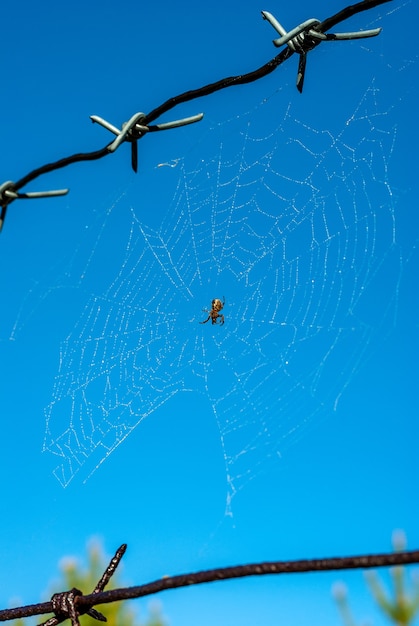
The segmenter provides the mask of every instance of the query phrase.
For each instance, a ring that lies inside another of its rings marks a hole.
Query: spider
[[[223,301],[217,298],[212,300],[212,307],[210,311],[205,309],[202,310],[209,314],[206,320],[198,323],[202,324],[206,324],[211,318],[212,324],[217,324],[224,325],[224,315],[219,312],[223,309],[225,303],[225,299],[223,295]],[[221,321],[217,322],[217,320],[219,317]]]

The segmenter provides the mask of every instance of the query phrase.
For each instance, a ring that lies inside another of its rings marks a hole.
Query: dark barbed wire
[[[347,7],[328,18],[323,21],[317,29],[321,32],[325,32],[332,28],[342,21],[348,19],[358,13],[367,10],[371,9],[384,3],[393,0],[385,0],[382,3],[381,0],[363,0],[363,1]]]
[[[0,185],[0,232],[6,217],[7,209],[13,200],[18,199],[65,195],[69,189],[43,192],[18,193],[24,186],[43,175],[68,166],[74,163],[101,159],[113,152],[123,141],[131,142],[131,161],[133,169],[137,172],[137,141],[147,133],[189,124],[202,118],[202,114],[175,122],[150,126],[150,123],[180,104],[203,97],[232,86],[246,84],[260,79],[271,73],[296,52],[300,55],[297,79],[297,87],[301,93],[303,88],[307,53],[326,40],[351,39],[377,35],[382,29],[375,29],[371,31],[359,31],[355,33],[326,34],[330,28],[358,13],[368,10],[393,0],[362,0],[357,3],[349,6],[321,22],[314,19],[308,20],[288,33],[271,14],[263,11],[262,14],[283,37],[273,41],[276,46],[287,45],[278,55],[256,70],[222,79],[199,88],[182,93],[167,100],[147,114],[137,113],[120,130],[96,116],[92,116],[91,120],[100,123],[117,135],[117,139],[94,151],[74,154],[36,168],[15,182],[8,181]]]
[[[54,595],[51,601],[20,607],[0,610],[0,621],[5,621],[55,612],[55,616],[46,621],[43,626],[55,626],[68,618],[72,619],[73,626],[77,626],[79,615],[88,613],[93,617],[102,621],[103,616],[92,608],[97,605],[140,598],[173,589],[194,585],[253,576],[316,572],[398,566],[419,563],[419,550],[344,557],[265,562],[219,568],[175,576],[166,576],[153,582],[138,586],[103,591],[125,552],[127,545],[123,544],[116,553],[92,594],[82,595],[82,591],[75,589]]]
[[[86,614],[99,621],[107,621],[105,616],[91,606],[84,609],[77,610],[76,603],[76,598],[82,596],[81,590],[74,588],[69,591],[53,594],[51,601],[55,615],[44,622],[42,626],[56,626],[69,617],[72,622],[72,626],[79,626],[78,615]],[[125,553],[127,546],[126,544],[122,544],[115,554],[102,576],[95,587],[91,595],[95,596],[104,590],[111,578]]]
[[[179,104],[187,102],[199,97],[212,94],[219,90],[232,86],[247,84],[264,77],[268,75],[294,54],[294,50],[288,47],[260,68],[246,74],[225,78],[198,89],[188,91],[169,99],[149,113],[146,117],[146,122],[153,121]],[[363,0],[354,5],[350,5],[332,16],[328,18],[313,28],[319,32],[325,32],[339,23],[349,18],[358,13],[368,10],[392,0]],[[312,45],[310,49],[320,44],[320,40]]]

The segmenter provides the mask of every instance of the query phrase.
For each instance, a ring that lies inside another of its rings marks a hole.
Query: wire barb
[[[322,31],[322,22],[314,18],[310,18],[288,32],[286,30],[270,12],[262,11],[263,18],[268,21],[281,36],[281,37],[272,41],[276,47],[280,47],[286,44],[292,52],[297,52],[300,56],[296,85],[298,90],[302,93],[305,75],[307,53],[323,41],[349,40],[373,37],[379,35],[382,29],[380,28],[353,32],[333,33],[326,33]]]
[[[94,594],[102,592],[110,580],[125,553],[127,548],[127,544],[122,544],[116,552],[114,556],[111,560],[103,575],[97,584],[93,592]]]
[[[54,612],[57,618],[62,618],[63,620],[70,617],[73,626],[79,626],[78,613],[75,606],[75,598],[82,595],[82,592],[78,589],[74,587],[70,591],[57,593],[52,596],[52,603]]]
[[[106,577],[105,586],[108,580],[107,576],[112,575],[126,549],[126,544],[123,544],[112,559],[104,575],[91,595],[79,595],[73,589],[74,604],[79,615],[86,614],[92,615],[92,605],[102,604],[148,596],[165,590],[218,581],[254,576],[357,569],[367,569],[379,567],[391,567],[419,563],[419,550],[381,554],[375,554],[290,561],[281,561],[261,562],[229,567],[223,567],[214,569],[162,578],[139,586],[95,592]],[[14,620],[27,617],[49,613],[54,609],[52,601],[39,604],[0,610],[0,621]],[[55,626],[69,616],[67,609],[64,616],[52,618],[42,626]],[[69,602],[68,598],[59,603],[58,611],[62,610],[62,605]]]
[[[65,195],[68,193],[69,189],[50,190],[51,191],[36,192],[18,193],[16,189],[14,181],[7,181],[0,185],[0,205],[2,209],[0,216],[0,232],[1,232],[4,222],[7,210],[7,206],[15,199],[31,199],[49,197],[53,197]]]
[[[170,122],[157,124],[150,127],[146,123],[146,115],[142,112],[138,112],[131,117],[129,121],[122,124],[121,130],[97,115],[89,116],[93,123],[97,123],[116,135],[116,139],[107,146],[108,152],[113,152],[125,141],[131,142],[131,161],[134,172],[137,172],[138,163],[137,150],[137,141],[149,132],[171,129],[191,124],[202,120],[204,115],[203,113],[193,116]]]
[[[76,588],[72,588],[71,590],[54,594],[51,599],[52,608],[55,615],[44,622],[39,626],[56,626],[66,619],[70,619],[73,626],[80,626],[79,619],[80,615],[86,614],[99,621],[106,622],[107,618],[101,613],[91,606],[83,607],[77,607],[77,598],[83,598],[82,592]],[[104,573],[98,582],[90,596],[91,597],[103,592],[119,564],[127,548],[127,544],[122,544],[111,560]]]
[[[202,114],[171,122],[152,125],[150,123],[180,104],[215,93],[220,90],[234,86],[247,84],[263,78],[275,70],[295,52],[299,54],[297,89],[302,93],[305,73],[307,53],[322,42],[346,39],[355,39],[376,36],[382,31],[378,28],[364,31],[332,34],[326,32],[337,24],[356,14],[386,3],[393,0],[361,0],[356,3],[348,6],[320,23],[317,19],[311,18],[290,31],[288,33],[272,14],[263,10],[262,15],[277,31],[282,36],[274,41],[276,46],[286,45],[281,52],[262,66],[250,72],[226,77],[198,88],[187,91],[170,98],[155,108],[147,115],[138,112],[120,129],[97,116],[91,116],[92,121],[98,123],[116,135],[116,139],[105,147],[94,151],[74,154],[36,168],[14,183],[9,181],[0,186],[0,232],[5,219],[8,205],[16,198],[32,198],[66,194],[68,189],[48,192],[18,193],[19,189],[42,175],[65,167],[78,162],[98,160],[110,154],[125,141],[131,142],[131,160],[132,168],[136,172],[138,167],[137,142],[145,133],[173,128],[193,123],[202,119]]]

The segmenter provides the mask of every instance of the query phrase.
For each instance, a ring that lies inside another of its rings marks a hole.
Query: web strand
[[[267,133],[262,121],[278,99],[264,100],[256,109],[213,128],[205,162],[191,152],[172,168],[156,168],[156,176],[174,183],[173,199],[160,226],[147,224],[143,212],[136,210],[134,193],[117,205],[119,219],[123,210],[127,218],[126,246],[116,272],[102,292],[91,292],[69,337],[62,343],[60,365],[46,417],[45,450],[57,456],[56,476],[64,487],[80,472],[85,479],[118,447],[143,420],[164,407],[177,394],[197,393],[216,421],[226,474],[227,513],[234,495],[261,470],[281,457],[286,446],[320,416],[333,412],[395,308],[394,294],[400,271],[400,257],[395,240],[395,217],[387,164],[394,146],[394,129],[389,128],[387,117],[377,109],[375,84],[370,85],[340,132],[310,127],[295,117],[290,104],[283,109],[280,126]],[[213,297],[224,298],[225,326],[200,325]],[[371,287],[386,271],[387,288],[378,307],[365,307]],[[99,239],[90,262],[93,267],[95,256],[106,255],[105,240]]]

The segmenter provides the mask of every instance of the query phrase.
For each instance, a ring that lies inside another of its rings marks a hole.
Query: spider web
[[[150,416],[174,396],[183,392],[187,411],[187,393],[199,394],[201,404],[211,411],[218,428],[227,484],[227,503],[260,470],[278,459],[286,446],[312,422],[337,410],[339,399],[387,326],[391,326],[395,309],[400,269],[392,191],[388,181],[388,164],[396,137],[385,112],[379,112],[376,87],[372,83],[343,125],[335,131],[310,127],[279,94],[258,104],[255,109],[214,126],[192,151],[171,162],[158,164],[150,178],[153,212],[143,210],[145,202],[137,187],[131,187],[107,212],[83,272],[83,289],[86,296],[74,328],[61,344],[59,368],[46,414],[44,449],[58,458],[54,474],[64,487],[79,473],[86,480],[146,417]],[[214,298],[225,298],[225,326],[202,324]],[[113,271],[98,271],[111,255]]]

